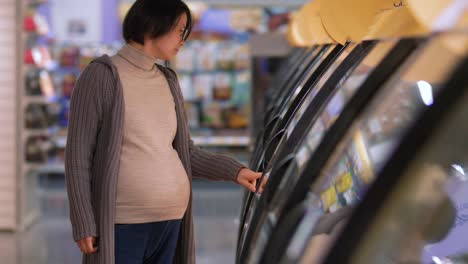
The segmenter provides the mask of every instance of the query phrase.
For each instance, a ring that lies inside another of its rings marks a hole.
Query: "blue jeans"
[[[175,253],[179,232],[181,220],[172,220],[166,221],[137,224],[115,224],[115,264],[161,264],[172,263]]]

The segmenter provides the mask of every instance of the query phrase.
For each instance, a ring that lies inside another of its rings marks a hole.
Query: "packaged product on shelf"
[[[27,50],[24,55],[24,61],[26,64],[35,65],[38,67],[44,68],[48,68],[52,67],[53,62],[51,58],[50,53],[47,47],[43,46],[38,46]]]
[[[47,161],[47,157],[44,152],[41,151],[41,148],[34,138],[29,138],[26,144],[25,154],[25,158],[27,162],[40,162],[42,163]]]
[[[59,115],[59,126],[63,128],[67,128],[68,124],[69,116],[69,104],[70,104],[69,100],[62,100],[61,103],[61,109]]]
[[[193,48],[189,45],[185,45],[180,49],[178,54],[175,59],[175,63],[174,68],[175,66],[176,71],[191,72],[194,70],[194,66],[195,62],[194,60],[195,56],[195,52]]]
[[[335,187],[338,193],[338,198],[340,202],[341,206],[345,206],[353,204],[355,204],[358,199],[358,195],[356,185],[355,187],[355,182],[353,179],[352,173],[348,171],[342,175],[336,180]]]
[[[232,129],[243,129],[248,127],[249,123],[248,116],[243,113],[243,111],[236,106],[232,106],[230,107],[225,109],[226,123],[226,127]]]
[[[27,162],[38,163],[43,163],[47,162],[55,156],[56,149],[54,143],[50,140],[49,136],[34,136],[28,138],[26,142],[25,151],[25,159]]]
[[[42,94],[39,77],[42,70],[34,68],[31,68],[26,72],[25,77],[25,90],[26,95],[31,95],[29,96],[36,95],[42,95]]]
[[[238,70],[246,70],[250,68],[250,50],[248,44],[239,44],[234,47],[235,59],[235,69]]]
[[[213,92],[213,99],[216,100],[227,100],[231,99],[232,80],[232,76],[230,73],[226,72],[220,72],[215,75],[215,78]]]
[[[200,74],[194,74],[193,77],[193,86],[194,94],[193,96],[198,99],[208,100],[212,100],[212,95],[214,83],[214,75],[210,73],[202,73]]]
[[[178,76],[181,90],[184,98],[186,100],[191,100],[195,98],[197,96],[194,96],[193,91],[194,90],[192,84],[192,76],[188,74],[179,74]]]
[[[40,104],[29,104],[26,108],[24,116],[25,120],[25,128],[30,129],[44,129],[48,127],[48,121],[46,117],[46,109]]]
[[[71,96],[72,91],[76,81],[76,77],[74,74],[70,73],[64,76],[62,82],[62,96],[65,98],[69,99]]]
[[[249,104],[250,100],[250,92],[251,94],[250,87],[251,81],[250,72],[248,71],[243,71],[239,72],[236,72],[234,75],[233,95],[232,96],[231,102],[236,105],[244,105]]]
[[[63,67],[78,67],[79,65],[80,49],[77,47],[65,47],[61,49],[59,57],[60,57],[60,65]]]
[[[225,42],[221,44],[220,43],[218,50],[217,69],[220,70],[228,71],[233,70],[235,69],[235,65],[236,55],[235,50],[233,47],[233,42]]]
[[[23,26],[25,31],[31,33],[35,33],[41,35],[45,35],[49,33],[49,26],[47,21],[44,16],[41,15],[36,12],[36,10],[31,9],[26,12],[26,15],[23,22]]]
[[[194,49],[197,55],[196,58],[196,64],[195,71],[212,71],[216,70],[217,66],[218,43],[214,41],[206,41],[202,43],[198,42],[194,42]]]
[[[90,47],[85,47],[80,49],[80,55],[79,66],[80,70],[83,70],[91,61],[97,57],[97,55],[94,48]]]
[[[329,188],[324,191],[321,195],[321,201],[323,206],[324,211],[330,211],[332,212],[337,209],[338,205],[338,199],[335,187],[334,186],[330,186]]]
[[[48,71],[43,70],[39,72],[39,78],[40,88],[43,96],[50,100],[55,96],[55,88],[51,77]]]
[[[58,103],[47,103],[49,104],[45,104],[46,111],[45,109],[45,111],[48,124],[49,127],[56,127],[59,123],[59,118],[62,106]]]
[[[29,96],[44,96],[50,99],[55,95],[55,89],[51,78],[49,73],[45,70],[35,68],[31,68],[26,72],[25,79],[25,94]]]
[[[264,11],[260,8],[240,8],[231,11],[230,20],[231,27],[238,32],[259,32],[263,30],[264,20]]]
[[[203,112],[202,123],[203,127],[218,128],[222,128],[224,127],[224,123],[222,117],[222,109],[220,103],[216,102],[210,102],[212,103],[208,103],[203,106]]]
[[[60,109],[60,105],[53,103],[31,103],[26,107],[25,112],[25,127],[28,129],[47,129],[53,126],[57,125]]]
[[[62,128],[58,129],[53,138],[53,141],[55,145],[56,149],[56,155],[55,157],[57,161],[62,163],[64,161],[65,155],[66,139],[67,131],[66,127],[64,128]]]

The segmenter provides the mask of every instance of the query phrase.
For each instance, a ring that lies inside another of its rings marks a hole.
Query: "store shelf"
[[[56,126],[52,126],[54,127],[50,127],[41,129],[27,129],[29,128],[24,129],[24,133],[25,137],[34,136],[39,135],[37,136],[44,135],[53,135],[57,133],[60,129],[60,128]]]
[[[24,105],[26,106],[32,103],[46,104],[55,103],[55,99],[53,98],[48,98],[44,96],[25,96],[23,99]]]
[[[55,164],[50,164],[42,166],[36,171],[41,174],[58,173],[65,173],[65,165],[62,163],[59,163]]]
[[[246,146],[244,147],[249,146],[250,142],[250,137],[246,136],[195,136],[191,138],[193,140],[195,145],[202,146],[239,146],[241,147]]]
[[[33,137],[38,136],[46,136],[51,135],[52,132],[53,134],[53,130],[49,129],[26,129],[23,134],[25,138]]]
[[[59,173],[63,173],[65,172],[65,168],[64,163],[57,162],[47,163],[49,164],[32,163],[28,162],[24,164],[24,171],[27,172],[29,171],[34,172],[33,175],[36,174]]]

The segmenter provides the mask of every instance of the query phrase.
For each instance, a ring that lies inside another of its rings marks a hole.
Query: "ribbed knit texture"
[[[118,71],[122,85],[125,106],[124,131],[117,189],[116,210],[116,223],[128,224],[133,223],[146,223],[181,219],[185,213],[188,203],[190,192],[190,188],[187,175],[177,153],[172,145],[177,129],[177,120],[174,101],[167,81],[165,77],[155,64],[155,59],[141,51],[127,44],[111,59]]]
[[[74,239],[78,240],[88,236],[99,236],[99,249],[97,253],[83,256],[83,263],[90,264],[114,264],[115,260],[114,249],[114,237],[115,205],[120,156],[123,137],[124,111],[123,93],[117,70],[108,56],[104,55],[91,63],[82,73],[75,86],[71,99],[65,163],[67,187],[70,209],[70,216]],[[177,131],[173,144],[187,173],[190,183],[192,177],[213,180],[235,181],[237,175],[243,165],[228,157],[207,152],[196,147],[190,137],[187,119],[183,106],[183,99],[176,75],[173,71],[168,68],[158,66],[167,78],[175,103],[177,119]],[[195,263],[192,206],[192,194],[190,194],[189,205],[182,221],[179,239],[174,263]]]

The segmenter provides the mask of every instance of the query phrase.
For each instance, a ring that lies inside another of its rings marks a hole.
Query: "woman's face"
[[[183,40],[183,36],[187,22],[187,18],[186,14],[182,14],[177,23],[175,27],[167,34],[156,39],[146,39],[149,45],[154,57],[165,60],[170,60],[177,54],[179,50],[183,45],[185,41]]]

